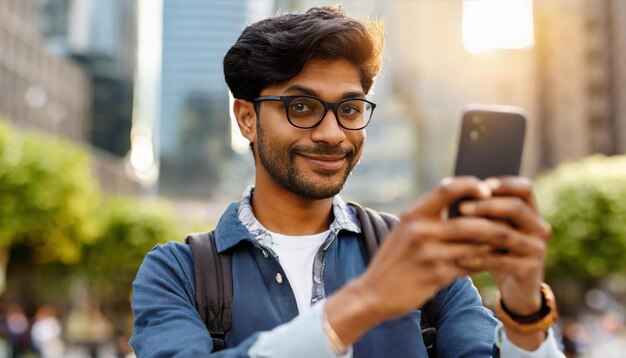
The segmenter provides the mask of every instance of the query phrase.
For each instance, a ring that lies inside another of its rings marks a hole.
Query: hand
[[[489,199],[464,202],[459,209],[465,217],[482,217],[489,218],[500,227],[499,241],[492,243],[495,249],[483,257],[478,259],[461,261],[461,266],[469,269],[480,270],[485,269],[490,271],[500,291],[502,301],[507,308],[518,315],[527,315],[538,311],[541,307],[540,285],[543,280],[547,243],[551,235],[551,226],[540,217],[533,195],[531,181],[521,177],[488,178],[486,182],[494,195]],[[527,334],[522,334],[505,326],[505,330],[510,340],[518,346],[530,350],[535,350],[545,338],[545,332],[534,332]]]
[[[532,192],[531,180],[521,177],[488,178],[485,182],[491,189],[493,196],[485,200],[463,202],[460,208],[462,214],[466,217],[487,217],[491,219],[495,219],[500,231],[499,239],[492,243],[496,249],[489,254],[484,256],[484,262],[479,266],[470,264],[468,268],[489,270],[492,274],[495,282],[500,290],[503,301],[507,308],[519,315],[525,315],[533,313],[539,310],[541,306],[540,285],[543,280],[546,248],[551,232],[550,225],[540,217]]]
[[[474,269],[458,266],[457,261],[487,254],[493,248],[489,243],[497,241],[501,226],[483,218],[462,218],[448,221],[443,214],[452,203],[463,197],[473,197],[483,201],[491,196],[491,191],[485,183],[473,177],[458,177],[444,180],[440,185],[403,213],[400,221],[389,234],[372,259],[364,274],[347,285],[329,298],[326,304],[326,312],[329,322],[344,344],[349,345],[370,328],[383,321],[400,316],[423,305],[442,288],[458,277],[474,272]]]

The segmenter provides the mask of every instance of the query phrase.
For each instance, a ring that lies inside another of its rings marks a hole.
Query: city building
[[[166,196],[184,198],[208,197],[218,195],[228,160],[234,157],[231,149],[230,134],[229,99],[228,90],[223,78],[222,61],[227,50],[235,41],[247,23],[256,17],[271,13],[272,2],[262,1],[226,1],[194,2],[168,0],[163,2],[162,49],[159,120],[156,126],[156,138],[155,143],[159,166],[158,192]]]
[[[88,79],[78,65],[66,59],[51,55],[46,51],[45,43],[34,24],[36,18],[32,8],[22,1],[12,0],[0,0],[0,113],[17,127],[29,130],[37,130],[80,143],[85,143],[89,132],[88,114],[89,110],[89,98],[91,89]]]
[[[532,177],[567,160],[575,160],[598,152],[608,155],[626,153],[626,32],[622,29],[626,19],[626,3],[618,0],[554,0],[527,2],[533,6],[531,22],[534,26],[534,45],[524,49],[497,49],[473,54],[463,44],[464,2],[390,2],[385,18],[387,42],[390,64],[387,74],[392,76],[395,96],[407,105],[417,128],[415,138],[417,149],[415,156],[418,167],[417,186],[422,190],[432,187],[442,178],[452,174],[461,114],[468,103],[516,105],[528,111],[527,135],[521,174]],[[482,16],[503,16],[497,13],[487,13]]]
[[[535,1],[536,9],[537,50],[540,75],[537,97],[542,120],[541,143],[541,167],[548,168],[566,160],[574,160],[595,153],[610,155],[626,153],[626,32],[623,27],[626,22],[626,3],[618,0],[560,0],[547,2]]]
[[[94,93],[91,78],[79,64],[65,53],[54,50],[42,35],[39,27],[47,17],[42,16],[40,3],[34,2],[11,0],[0,0],[0,114],[19,128],[26,130],[36,130],[71,141],[83,146],[92,153],[94,171],[104,191],[116,193],[134,193],[139,191],[139,184],[126,174],[125,161],[103,150],[93,147],[90,140],[92,129],[92,97]]]
[[[133,86],[136,58],[137,6],[135,0],[111,0],[107,1],[87,0],[29,0],[35,9],[36,22],[41,33],[45,38],[48,51],[59,56],[72,59],[81,66],[87,75],[92,88],[90,98],[90,121],[89,140],[94,146],[115,156],[124,157],[130,149],[130,132],[132,124]]]

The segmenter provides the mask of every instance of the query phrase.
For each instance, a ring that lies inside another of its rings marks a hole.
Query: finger
[[[503,176],[499,177],[491,177],[486,179],[485,182],[492,192],[494,196],[515,196],[520,198],[526,202],[535,212],[538,212],[538,208],[533,193],[532,180],[526,177],[518,176]]]
[[[461,176],[463,177],[445,178],[436,188],[425,195],[414,205],[402,214],[402,220],[409,220],[421,217],[429,217],[435,219],[440,219],[442,211],[458,200],[465,197],[471,197],[479,199],[484,199],[491,196],[491,192],[486,184],[482,181],[474,177],[468,176]]]
[[[424,245],[416,255],[416,259],[420,262],[433,262],[437,263],[442,262],[455,262],[455,261],[483,255],[491,251],[492,249],[491,245],[471,243],[453,243],[433,241],[427,245]]]
[[[478,217],[461,217],[449,221],[443,226],[444,233],[440,240],[458,242],[482,244],[487,244],[496,249],[509,251],[511,254],[524,256],[529,255],[535,256],[544,254],[546,245],[545,240],[532,235],[525,234],[503,223]]]
[[[443,287],[448,284],[453,280],[460,277],[473,273],[472,271],[452,263],[439,262],[439,263],[429,268],[429,273],[427,281],[435,284],[440,287]]]
[[[460,210],[463,215],[488,217],[511,222],[518,228],[523,231],[529,233],[535,233],[543,238],[547,238],[550,234],[549,225],[538,215],[536,211],[530,208],[528,204],[519,197],[508,196],[506,197],[493,197],[488,199],[477,201],[466,201],[461,204]]]

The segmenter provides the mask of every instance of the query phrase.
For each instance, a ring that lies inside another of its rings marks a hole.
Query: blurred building
[[[91,79],[75,61],[58,51],[53,50],[42,35],[38,26],[44,22],[40,3],[14,0],[0,0],[0,113],[19,128],[30,130],[37,130],[82,144],[92,152],[94,170],[104,190],[110,192],[137,192],[139,188],[138,183],[126,176],[124,160],[91,146],[90,141],[92,130],[92,101],[93,89]]]
[[[596,153],[614,154],[626,152],[626,8],[626,2],[618,0],[555,0],[551,1],[533,1],[535,47],[521,50],[494,50],[474,55],[463,47],[463,2],[390,2],[385,19],[390,66],[388,74],[393,77],[393,90],[397,99],[405,103],[417,128],[416,135],[416,158],[419,168],[416,186],[423,190],[433,186],[442,178],[452,173],[461,114],[467,103],[488,103],[514,105],[525,108],[528,113],[528,129],[521,174],[531,177],[566,160],[572,160]]]
[[[558,1],[535,1],[536,11],[537,52],[540,73],[538,98],[541,108],[542,128],[541,167],[551,167],[562,161],[577,159],[593,153],[616,154],[626,152],[626,2],[618,0],[558,0]]]
[[[271,13],[273,1],[231,1],[191,2],[176,0],[163,1],[163,30],[160,108],[157,143],[160,169],[159,180],[159,193],[169,196],[193,198],[217,195],[226,169],[226,162],[233,157],[231,149],[228,90],[223,77],[222,61],[225,54],[248,22],[259,16],[263,17]]]
[[[469,103],[486,104],[503,104],[524,107],[528,113],[528,133],[522,171],[529,175],[537,172],[537,140],[539,128],[535,93],[536,83],[536,69],[534,53],[530,50],[499,50],[478,54],[469,53],[463,42],[463,2],[407,2],[397,1],[390,4],[385,20],[387,45],[389,53],[390,68],[387,75],[392,77],[392,91],[395,98],[404,104],[408,114],[406,118],[414,123],[416,127],[413,138],[415,145],[414,159],[419,169],[414,185],[421,191],[431,188],[443,178],[452,174],[459,137],[461,115]]]
[[[29,0],[36,9],[37,24],[46,41],[46,45],[49,51],[59,56],[70,58],[81,65],[87,75],[92,87],[90,99],[90,123],[89,140],[95,146],[115,156],[124,157],[130,149],[130,132],[132,124],[133,80],[136,63],[137,4],[135,0]]]
[[[70,61],[50,55],[46,50],[44,41],[34,25],[35,17],[30,8],[20,1],[12,0],[0,0],[0,113],[18,127],[25,129],[35,129],[79,143],[85,142],[89,132],[88,120],[90,87],[88,79],[78,66]]]

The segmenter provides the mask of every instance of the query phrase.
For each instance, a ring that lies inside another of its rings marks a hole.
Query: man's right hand
[[[402,214],[399,222],[383,242],[364,273],[329,298],[326,304],[326,315],[329,322],[343,343],[350,345],[371,328],[383,321],[398,317],[422,306],[440,290],[457,278],[473,272],[456,263],[461,260],[472,260],[490,251],[492,246],[488,245],[500,235],[499,227],[482,218],[471,217],[446,220],[445,211],[457,200],[467,197],[486,199],[491,196],[491,191],[485,183],[474,177],[456,177],[444,179],[439,186],[424,196],[414,205]]]

